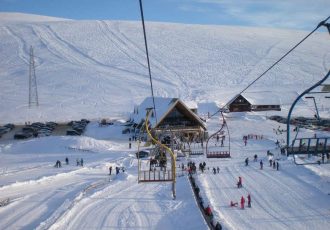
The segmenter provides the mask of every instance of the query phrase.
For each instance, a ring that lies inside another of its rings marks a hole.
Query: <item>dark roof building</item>
[[[273,110],[280,111],[281,109],[280,103],[278,98],[270,92],[249,92],[238,95],[236,95],[228,104],[228,108],[230,112],[236,112],[257,111],[266,111]]]
[[[180,132],[181,135],[188,136],[197,136],[202,137],[206,129],[205,125],[202,120],[198,117],[196,107],[191,109],[184,103],[180,99],[176,98],[165,98],[155,97],[155,101],[156,113],[152,113],[149,119],[151,127],[154,131],[159,132],[166,130],[170,130],[172,132]],[[133,122],[138,124],[146,118],[146,113],[148,108],[153,108],[152,98],[148,97],[136,108],[134,113],[132,117]]]

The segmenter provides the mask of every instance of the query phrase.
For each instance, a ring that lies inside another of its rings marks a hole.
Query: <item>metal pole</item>
[[[306,97],[304,98],[313,99],[314,104],[316,112],[317,119],[320,121],[320,118],[318,110],[316,103],[315,97],[313,96],[309,97]]]

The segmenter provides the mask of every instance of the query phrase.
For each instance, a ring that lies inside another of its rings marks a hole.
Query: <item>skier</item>
[[[109,169],[109,175],[111,175],[112,171],[112,166],[110,166]]]
[[[247,157],[245,160],[245,166],[248,166],[249,159]]]
[[[81,166],[83,166],[83,158],[81,158],[80,163]]]
[[[66,165],[70,164],[69,163],[69,160],[67,156],[65,159]]]
[[[273,162],[273,169],[275,169],[276,165],[275,159]]]
[[[244,209],[245,201],[244,197],[242,195],[241,200],[241,209]]]
[[[262,171],[263,167],[263,162],[264,161],[260,160],[260,168]]]
[[[255,154],[254,157],[254,161],[257,162],[257,154]]]
[[[279,169],[279,162],[277,161],[276,166],[277,172]]]
[[[76,165],[79,166],[80,164],[80,162],[78,158],[76,160]]]
[[[240,188],[242,187],[242,179],[240,175],[238,178],[237,187]]]
[[[213,173],[216,174],[216,169],[217,168],[213,167]]]
[[[251,207],[251,197],[249,193],[247,197],[248,201],[248,207],[252,208]]]
[[[220,169],[217,165],[217,173],[219,173]]]

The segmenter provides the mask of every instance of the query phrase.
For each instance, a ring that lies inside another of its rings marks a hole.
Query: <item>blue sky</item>
[[[207,24],[230,25],[252,26],[296,29],[311,30],[322,20],[330,16],[330,0],[143,0],[144,13],[146,21],[152,21],[171,22],[195,24]],[[139,0],[0,0],[0,12],[19,12],[75,19],[91,19],[140,20],[139,4]]]

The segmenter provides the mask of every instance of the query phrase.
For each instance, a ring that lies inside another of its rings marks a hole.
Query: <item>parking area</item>
[[[47,122],[46,123],[36,122],[31,124],[21,125],[15,125],[10,129],[6,129],[6,132],[2,132],[2,134],[0,138],[0,142],[3,142],[15,140],[23,140],[40,137],[49,136],[55,136],[76,135],[80,135],[84,133],[86,127],[89,122],[88,120],[83,119],[79,121],[71,121],[67,123],[63,123]]]

